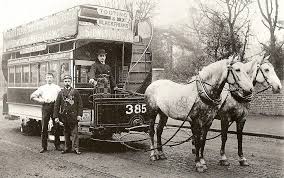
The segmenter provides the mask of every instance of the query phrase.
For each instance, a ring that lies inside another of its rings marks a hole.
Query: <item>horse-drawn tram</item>
[[[8,82],[7,97],[8,113],[10,117],[18,117],[22,120],[21,131],[30,131],[40,126],[41,114],[41,105],[30,100],[30,94],[40,86],[45,84],[45,74],[48,72],[54,73],[55,83],[63,88],[63,76],[67,74],[72,75],[72,85],[80,92],[83,102],[84,111],[83,114],[83,120],[79,122],[79,132],[91,134],[94,136],[109,135],[113,133],[128,131],[134,128],[146,131],[148,128],[148,122],[146,106],[143,96],[137,93],[144,93],[145,89],[151,82],[151,54],[148,48],[150,41],[133,43],[133,32],[132,24],[129,13],[124,10],[110,8],[92,5],[80,5],[9,30],[4,33],[4,48],[2,65],[7,67],[7,73],[3,72]],[[105,49],[107,56],[106,63],[111,67],[111,71],[114,80],[118,87],[123,89],[114,92],[110,94],[97,94],[96,89],[93,85],[89,83],[89,76],[91,65],[95,63],[96,53],[100,49]]]

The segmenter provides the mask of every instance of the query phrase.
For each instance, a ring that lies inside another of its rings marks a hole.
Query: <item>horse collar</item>
[[[244,96],[243,94],[236,90],[232,90],[230,91],[233,98],[240,103],[246,103],[251,101],[252,99],[252,95]]]
[[[209,96],[207,88],[205,86],[205,82],[203,81],[202,80],[198,74],[196,81],[196,83],[198,94],[201,99],[205,104],[213,106],[219,105],[221,102],[221,97],[217,98],[216,99]]]

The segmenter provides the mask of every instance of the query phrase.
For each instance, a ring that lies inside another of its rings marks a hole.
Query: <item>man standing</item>
[[[62,151],[62,154],[66,153],[73,152],[77,154],[81,154],[79,151],[78,125],[78,121],[81,120],[82,115],[83,113],[83,109],[82,100],[80,96],[79,92],[71,87],[71,76],[67,75],[65,75],[63,80],[64,84],[64,88],[60,91],[56,100],[54,110],[54,117],[56,122],[59,122],[59,116],[64,125],[65,147],[64,151]],[[71,143],[70,136],[72,136],[72,146]]]
[[[42,104],[42,121],[41,119],[42,127],[41,135],[42,141],[42,148],[40,151],[40,153],[46,152],[47,150],[48,127],[48,124],[51,117],[53,117],[54,103],[60,90],[61,90],[59,86],[53,83],[54,77],[52,73],[47,73],[45,79],[46,80],[46,84],[42,86],[41,86],[35,91],[31,94],[30,98],[35,101],[41,104]],[[55,148],[56,150],[60,150],[60,146],[59,123],[55,123],[53,118],[53,125],[55,130],[54,137],[55,135],[54,145],[55,143]]]

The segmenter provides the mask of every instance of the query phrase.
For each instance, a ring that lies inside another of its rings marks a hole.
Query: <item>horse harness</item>
[[[196,81],[197,91],[198,89],[198,94],[201,99],[205,104],[213,106],[216,106],[220,104],[222,100],[221,96],[217,97],[219,98],[214,98],[210,96],[208,90],[205,85],[206,84],[212,87],[213,86],[209,84],[201,79],[201,78],[198,74]],[[237,84],[238,88],[234,88],[233,90],[230,89],[230,91],[237,91],[239,90],[240,86],[238,81],[240,81],[239,77],[235,74],[234,73],[232,69],[233,69],[232,67],[233,63],[229,63],[231,64],[227,66],[228,70],[226,78],[222,84],[220,85],[225,85],[225,82],[227,82],[230,86],[236,84]],[[228,81],[227,80],[230,74],[232,75],[235,82],[233,83],[228,83]]]
[[[266,75],[264,73],[261,67],[262,64],[268,63],[270,62],[265,61],[267,62],[262,62],[258,65],[257,66],[257,71],[255,77],[253,81],[253,83],[254,87],[256,83],[256,79],[259,72],[260,71],[263,76],[263,77],[265,81],[269,86],[270,88],[271,85],[268,81],[268,79]]]
[[[271,87],[271,85],[268,81],[268,79],[266,75],[264,73],[261,67],[262,64],[269,63],[267,62],[261,62],[261,63],[257,65],[257,69],[256,74],[253,81],[253,86],[255,86],[255,85],[257,81],[256,82],[257,75],[258,75],[260,71],[265,81],[268,85],[268,87],[262,90],[257,92],[256,94],[260,93],[264,91],[265,91]],[[231,91],[231,94],[235,100],[236,99],[238,102],[243,103],[250,102],[252,99],[252,95],[249,95],[245,96],[241,93],[238,91]]]

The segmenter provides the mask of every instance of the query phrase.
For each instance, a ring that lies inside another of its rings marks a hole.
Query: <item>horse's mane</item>
[[[203,80],[212,80],[214,75],[215,77],[216,75],[216,73],[221,73],[227,65],[227,60],[225,59],[223,60],[222,60],[212,63],[207,66],[203,67],[201,71],[200,70],[199,74]]]

